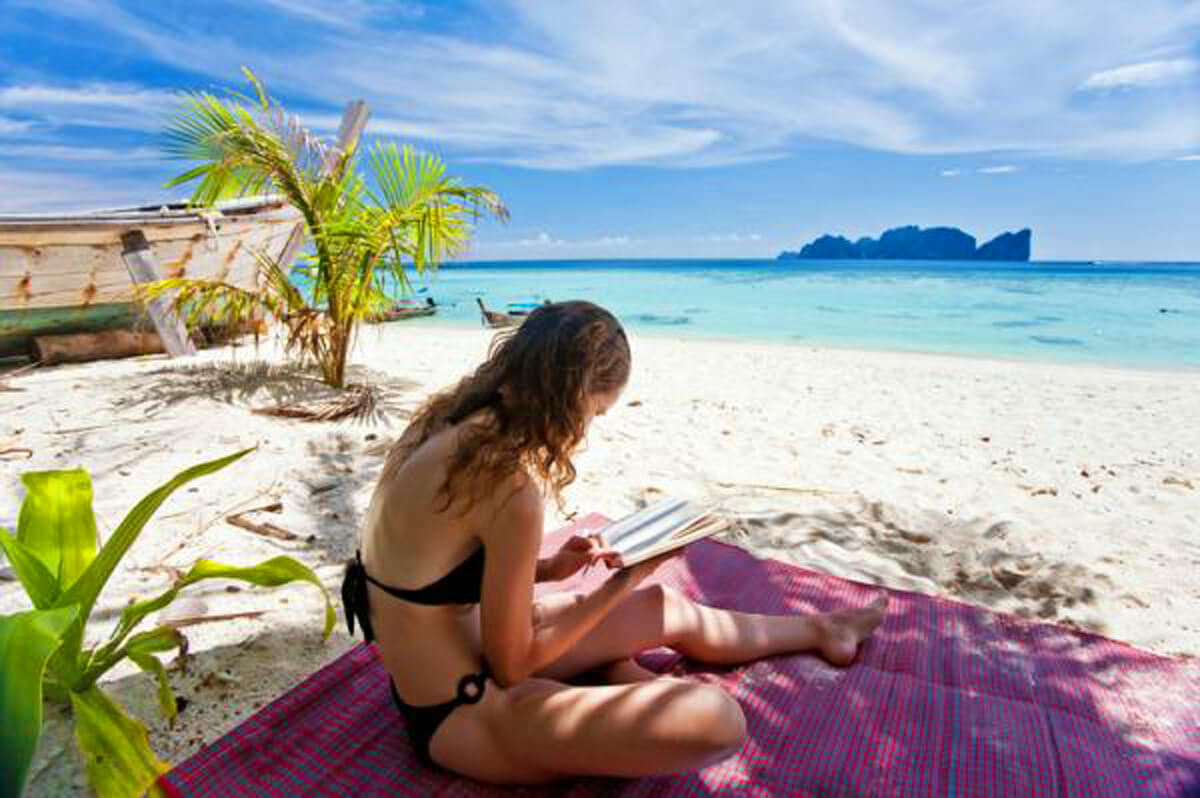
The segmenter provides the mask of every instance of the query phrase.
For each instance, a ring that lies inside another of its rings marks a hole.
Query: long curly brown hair
[[[586,396],[618,390],[628,381],[631,364],[629,344],[622,326],[610,312],[588,301],[574,301],[538,306],[518,328],[497,334],[485,362],[452,388],[432,396],[416,414],[401,441],[390,451],[384,474],[394,473],[411,453],[438,431],[463,421],[484,408],[492,410],[490,422],[464,427],[457,449],[451,457],[440,493],[446,511],[458,501],[463,512],[488,490],[522,469],[539,480],[561,508],[561,492],[577,476],[571,457],[586,433]]]

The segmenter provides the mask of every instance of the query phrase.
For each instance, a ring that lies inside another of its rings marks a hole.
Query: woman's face
[[[591,393],[585,400],[584,430],[586,431],[595,417],[604,415],[619,399],[624,387],[622,386],[606,392]]]

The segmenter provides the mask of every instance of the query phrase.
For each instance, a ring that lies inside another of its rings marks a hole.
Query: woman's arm
[[[626,571],[619,572],[560,616],[554,625],[534,630],[532,619],[534,583],[542,534],[543,509],[541,496],[534,486],[527,481],[512,493],[499,509],[494,522],[483,534],[487,552],[480,610],[483,653],[496,679],[505,686],[519,682],[558,659],[601,621],[608,612],[637,586],[640,572]]]
[[[539,558],[536,563],[535,576],[535,582],[539,583],[551,581],[559,581],[561,577],[557,574],[557,570],[552,558]]]

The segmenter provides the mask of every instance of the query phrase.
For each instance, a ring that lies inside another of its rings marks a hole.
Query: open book
[[[706,507],[690,501],[678,499],[668,499],[648,506],[608,525],[597,533],[607,547],[619,553],[621,558],[621,567],[627,567],[723,530],[729,526],[727,521],[710,513]]]

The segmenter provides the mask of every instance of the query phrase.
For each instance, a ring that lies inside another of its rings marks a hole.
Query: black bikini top
[[[375,637],[369,621],[367,583],[373,584],[392,596],[407,601],[427,605],[471,604],[480,602],[486,552],[481,544],[475,551],[443,577],[420,589],[405,589],[383,584],[365,571],[360,553],[356,551],[355,559],[347,564],[342,586],[342,594],[349,631],[353,634],[356,617],[363,630],[365,639],[369,642]],[[501,394],[494,390],[471,394],[464,398],[456,412],[452,413],[447,420],[450,425],[459,423],[481,408],[492,407],[499,413],[504,412]]]
[[[366,583],[371,583],[392,596],[406,601],[427,605],[468,604],[480,602],[485,560],[485,549],[481,544],[475,551],[444,576],[423,588],[415,589],[402,589],[382,583],[367,573],[358,551],[353,562],[348,563],[342,586],[342,594],[349,630],[353,634],[356,616],[368,642],[374,637],[367,610],[367,596]]]

